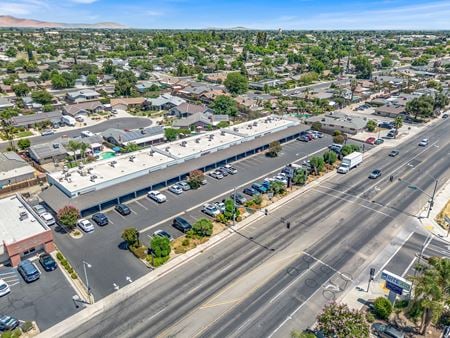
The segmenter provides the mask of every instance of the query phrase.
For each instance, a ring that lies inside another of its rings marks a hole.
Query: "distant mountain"
[[[251,30],[251,29],[244,27],[239,26],[237,27],[231,27],[227,28],[221,27],[208,27],[204,29],[206,30],[221,30],[230,31],[247,30]]]
[[[0,27],[25,28],[79,28],[102,29],[123,29],[128,27],[121,24],[116,23],[112,22],[104,22],[91,24],[77,23],[73,24],[69,23],[63,23],[49,22],[30,19],[18,18],[11,16],[0,16]]]

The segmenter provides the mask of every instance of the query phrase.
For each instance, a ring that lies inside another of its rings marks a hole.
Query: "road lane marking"
[[[401,277],[405,277],[403,276],[409,271],[411,267],[414,263],[416,259],[416,257],[413,257],[413,258],[410,263],[401,275]]]
[[[401,244],[394,252],[390,257],[382,266],[376,273],[374,277],[376,277],[380,272],[384,270],[384,269],[389,263],[392,259],[399,251],[404,245],[411,237],[415,232],[416,231],[412,231]],[[395,237],[394,239],[396,239]]]
[[[348,276],[342,273],[323,261],[310,254],[305,251],[303,251],[303,255],[304,254],[308,256],[325,266],[329,268],[333,271],[338,274],[342,277],[344,277],[344,279],[348,279]],[[351,278],[350,281],[353,281]]]

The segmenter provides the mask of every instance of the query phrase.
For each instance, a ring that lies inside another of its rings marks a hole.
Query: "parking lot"
[[[332,141],[330,136],[326,135],[324,137],[307,143],[296,141],[283,145],[283,149],[278,157],[270,158],[260,154],[242,160],[232,165],[238,170],[237,174],[228,176],[218,180],[208,176],[208,183],[197,190],[190,190],[178,195],[166,190],[160,191],[167,196],[167,201],[160,204],[146,197],[127,203],[132,213],[124,217],[113,209],[104,212],[109,219],[109,224],[102,227],[95,225],[95,231],[84,235],[81,239],[73,239],[66,234],[55,232],[55,240],[58,246],[72,264],[79,274],[82,273],[82,260],[87,261],[93,266],[88,272],[90,285],[97,300],[113,292],[117,287],[121,287],[150,271],[127,250],[120,249],[122,241],[121,234],[125,227],[135,227],[141,231],[141,241],[148,245],[149,237],[155,231],[160,229],[168,232],[175,238],[183,234],[171,226],[174,217],[181,215],[192,223],[202,217],[208,217],[199,210],[204,203],[211,201],[220,201],[231,194],[235,186],[238,192],[256,180],[261,181],[266,177],[273,176],[272,172],[301,158],[306,157],[313,153],[324,151]]]
[[[37,261],[33,261],[42,274],[39,279],[31,283],[26,283],[16,269],[11,267],[0,267],[0,278],[7,282],[11,290],[9,294],[0,298],[0,313],[12,316],[23,321],[36,321],[41,331],[50,327],[78,311],[72,299],[75,292],[59,269],[47,273]]]

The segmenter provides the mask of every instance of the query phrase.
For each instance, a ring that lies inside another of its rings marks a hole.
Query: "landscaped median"
[[[243,220],[256,212],[267,213],[266,208],[285,196],[330,172],[334,171],[339,165],[336,153],[328,151],[321,156],[314,156],[302,167],[296,167],[293,171],[292,186],[287,188],[286,183],[275,179],[266,180],[261,186],[261,191],[250,199],[240,205],[230,198],[224,201],[221,212],[213,219],[207,218],[200,218],[192,225],[192,229],[182,236],[172,240],[169,234],[161,232],[151,237],[148,243],[141,242],[139,231],[135,228],[126,228],[122,233],[121,237],[127,245],[128,249],[139,259],[149,267],[156,268],[164,264],[168,261],[193,249],[206,242],[212,237],[220,233],[228,227]],[[349,152],[357,150],[352,148]]]

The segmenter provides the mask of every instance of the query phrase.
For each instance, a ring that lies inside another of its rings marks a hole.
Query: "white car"
[[[422,139],[420,143],[417,145],[424,147],[428,145],[429,141],[426,137],[425,139]]]
[[[286,185],[288,184],[288,179],[284,176],[286,175],[277,174],[279,175],[274,176],[273,178],[274,180],[282,183]]]
[[[10,288],[8,284],[2,279],[0,279],[0,297],[3,296],[8,295],[6,294],[10,293]]]
[[[175,184],[171,186],[170,186],[168,190],[173,193],[178,195],[181,194],[182,194],[183,190],[179,185]]]
[[[183,190],[184,191],[190,190],[191,188],[192,187],[188,184],[189,183],[185,181],[181,181],[177,183]]]
[[[55,224],[55,220],[53,216],[49,213],[47,212],[45,212],[39,215],[43,219],[47,226],[53,225]]]
[[[88,233],[94,231],[95,229],[94,225],[88,220],[86,219],[80,219],[77,223],[77,224],[84,232]]]
[[[221,213],[221,212],[216,206],[216,205],[208,203],[203,206],[202,212],[203,212],[208,215],[212,217],[215,217]]]
[[[47,212],[47,210],[41,205],[39,204],[33,207],[33,208],[35,212],[39,215],[43,215],[42,214]]]
[[[167,200],[166,196],[158,191],[152,191],[148,192],[147,196],[151,199],[159,203],[162,203],[166,201]]]
[[[92,132],[88,130],[84,130],[86,131],[83,131],[79,134],[81,134],[81,137],[89,137],[94,136],[96,135]]]

